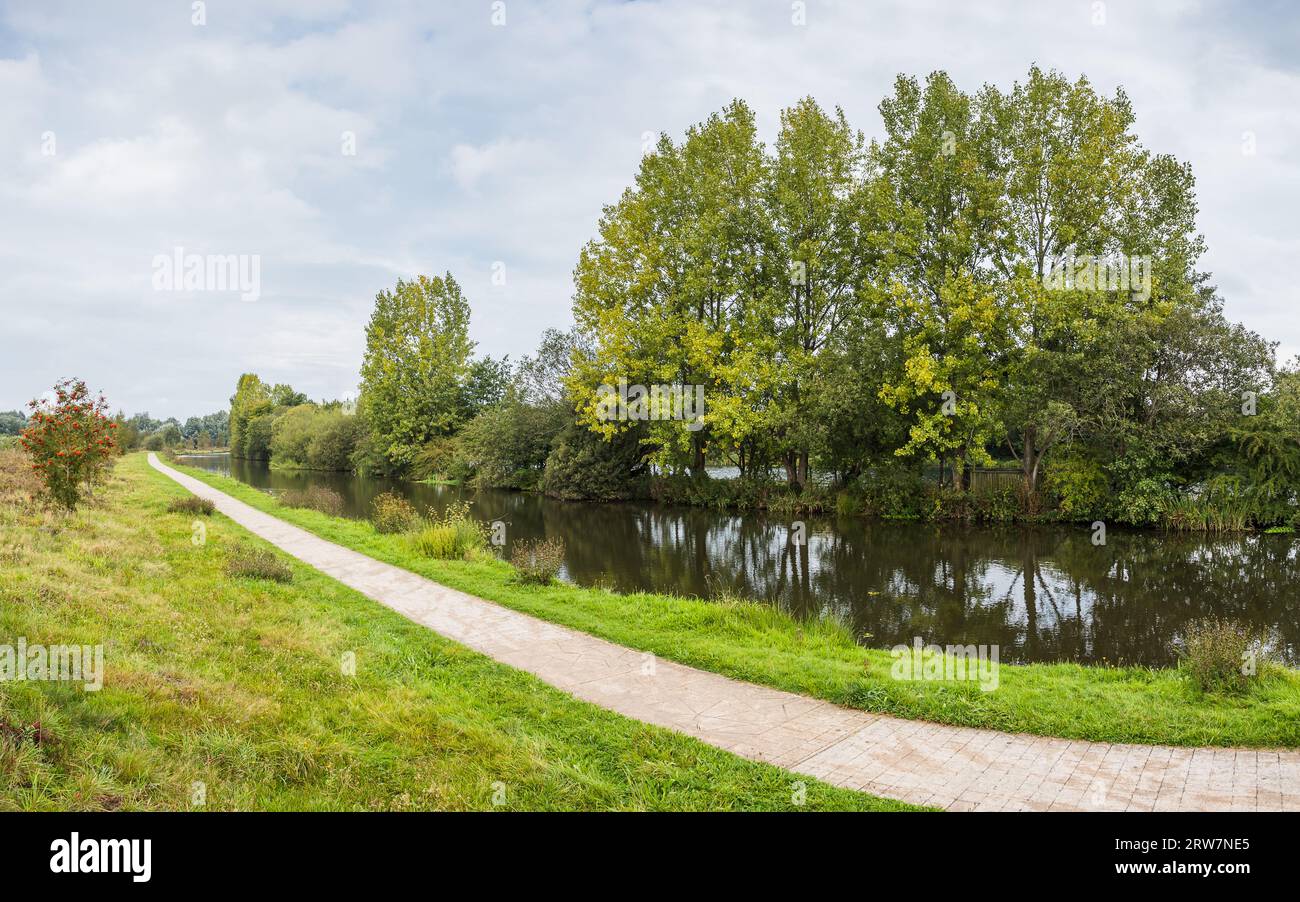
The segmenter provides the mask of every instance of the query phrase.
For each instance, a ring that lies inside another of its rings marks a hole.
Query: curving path
[[[499,606],[325,540],[164,465],[151,453],[149,464],[200,497],[211,499],[222,514],[311,566],[422,625],[579,698],[624,715],[692,736],[719,748],[844,787],[914,803],[956,810],[1300,810],[1300,751],[1202,749],[1098,743],[1031,736],[905,720],[839,707],[827,702],[735,680],[665,660]]]

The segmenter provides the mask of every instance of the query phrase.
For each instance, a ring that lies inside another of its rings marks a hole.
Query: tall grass
[[[472,559],[488,547],[488,535],[486,526],[470,517],[468,503],[457,502],[450,505],[441,517],[429,517],[408,536],[411,549],[422,556],[445,560],[465,560]]]
[[[1253,519],[1249,504],[1239,499],[1202,500],[1188,497],[1181,497],[1170,505],[1163,517],[1166,528],[1174,531],[1218,533],[1245,531]]]
[[[565,548],[563,540],[556,538],[516,542],[511,552],[511,562],[522,582],[540,585],[550,585],[563,565]]]
[[[168,512],[175,513],[183,513],[203,515],[212,515],[215,511],[215,503],[209,499],[191,495],[171,499],[167,507]]]
[[[420,524],[420,517],[414,506],[404,497],[394,492],[384,492],[376,497],[372,503],[372,514],[371,521],[378,533],[402,533],[408,531]]]
[[[1246,626],[1234,621],[1215,618],[1206,618],[1188,624],[1180,653],[1180,668],[1198,690],[1202,692],[1241,694],[1249,688],[1250,684],[1269,663],[1263,642],[1259,635]]]
[[[300,490],[288,490],[279,495],[279,500],[282,504],[291,507],[312,509],[333,516],[341,516],[344,511],[344,502],[342,496],[337,492],[323,486],[313,485]]]
[[[240,543],[228,552],[226,568],[227,573],[230,577],[261,579],[284,583],[292,582],[292,570],[287,563],[270,550]]]

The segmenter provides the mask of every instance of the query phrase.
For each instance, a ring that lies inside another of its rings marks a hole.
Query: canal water
[[[624,592],[647,590],[708,597],[725,590],[777,604],[800,617],[832,615],[851,624],[865,646],[888,647],[901,643],[998,644],[1003,662],[1065,661],[1166,666],[1176,661],[1175,646],[1189,620],[1215,615],[1249,623],[1269,635],[1275,655],[1290,665],[1300,665],[1300,541],[1295,536],[1247,534],[1219,538],[1110,529],[1105,546],[1093,546],[1089,529],[1081,527],[976,527],[872,521],[860,518],[805,517],[806,543],[791,542],[792,518],[640,503],[599,504],[563,502],[533,494],[360,478],[347,473],[273,471],[267,464],[221,455],[186,456],[183,462],[273,492],[319,483],[341,494],[350,517],[367,517],[373,497],[384,491],[399,491],[420,508],[440,512],[452,501],[468,500],[472,514],[486,522],[504,521],[508,541],[545,537],[560,538],[566,547],[563,577],[581,585],[601,585]]]

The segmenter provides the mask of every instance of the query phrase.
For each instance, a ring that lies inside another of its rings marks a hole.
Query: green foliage
[[[355,418],[345,415],[336,404],[321,406],[308,402],[306,396],[285,384],[267,385],[254,373],[240,376],[228,416],[231,456],[256,460],[269,460],[278,468],[340,470],[351,469],[350,458],[355,449],[361,428]]]
[[[604,214],[575,271],[574,314],[581,339],[565,382],[581,423],[600,436],[639,432],[650,460],[666,473],[699,476],[705,463],[735,463],[746,476],[782,466],[792,488],[808,485],[814,466],[842,483],[884,481],[867,506],[894,516],[1112,518],[1136,524],[1159,524],[1183,490],[1213,475],[1231,435],[1243,459],[1226,463],[1266,487],[1276,521],[1294,513],[1300,469],[1299,412],[1243,423],[1235,412],[1244,391],[1262,391],[1272,364],[1272,346],[1222,316],[1222,302],[1197,266],[1205,244],[1196,231],[1194,182],[1188,165],[1144,148],[1135,134],[1133,109],[1122,89],[1106,97],[1088,82],[1032,67],[1023,83],[966,94],[942,71],[921,80],[900,76],[880,107],[884,138],[867,146],[839,111],[829,114],[807,99],[784,111],[772,150],[758,142],[753,111],[737,100],[675,141],[666,136],[642,160],[632,186]],[[676,421],[626,423],[603,420],[598,388],[621,378],[640,384],[678,382],[705,386],[708,409],[697,432]],[[1009,451],[1021,468],[1025,496],[968,497],[970,469]],[[954,468],[959,491],[950,498],[903,485],[880,463],[893,456]],[[1074,260],[1126,265],[1137,281],[1129,288],[1056,278]],[[1063,463],[1045,497],[1039,487],[1063,447],[1080,460]],[[681,485],[703,503],[717,503],[718,492]],[[1256,518],[1264,500],[1255,490],[1250,501]],[[1053,498],[1063,506],[1044,513],[1042,503]],[[1262,404],[1284,395],[1281,382]]]
[[[26,415],[20,411],[6,411],[0,413],[0,436],[15,436],[21,433],[25,427],[26,423]]]
[[[688,131],[681,145],[665,137],[642,161],[635,185],[601,218],[599,238],[583,249],[575,276],[574,316],[591,353],[577,357],[567,384],[582,423],[607,438],[630,430],[644,433],[652,461],[671,472],[688,467],[701,476],[707,450],[717,457],[733,455],[744,473],[762,469],[774,458],[786,463],[791,483],[808,482],[811,448],[817,437],[810,414],[817,395],[816,357],[858,301],[859,285],[879,253],[867,234],[872,227],[869,191],[862,178],[865,149],[863,136],[850,128],[841,110],[828,114],[809,98],[782,114],[780,131],[772,154],[758,141],[754,113],[740,100]],[[636,424],[602,420],[598,389],[621,378],[640,384],[703,385],[707,408],[696,430],[675,419]]]
[[[460,502],[450,505],[441,517],[432,517],[408,537],[410,546],[414,552],[425,557],[443,560],[470,560],[486,549],[488,542],[487,526],[470,517],[468,503]]]
[[[258,407],[254,414],[250,416],[246,430],[242,456],[248,459],[259,460],[270,460],[272,456],[273,429],[275,418],[275,409],[268,402]]]
[[[835,513],[841,517],[850,517],[858,515],[862,512],[864,503],[862,497],[854,491],[846,490],[837,493],[835,500]]]
[[[290,583],[294,577],[291,567],[272,551],[245,544],[241,544],[228,551],[226,569],[230,577],[268,580],[280,583]]]
[[[334,516],[340,516],[344,510],[344,502],[342,496],[337,492],[324,486],[312,485],[303,489],[287,490],[281,493],[278,497],[279,502],[288,507],[313,509]]]
[[[307,464],[312,469],[338,471],[347,471],[353,469],[352,459],[365,429],[364,423],[360,417],[335,409],[327,409],[322,412],[315,425],[315,430],[307,447]]]
[[[1244,414],[1228,429],[1232,446],[1225,463],[1228,470],[1242,475],[1248,487],[1256,520],[1263,524],[1285,522],[1300,516],[1295,506],[1300,499],[1300,362],[1274,375],[1272,391],[1258,399],[1258,409],[1252,414]]]
[[[266,459],[269,455],[270,429],[259,430],[257,443],[253,443],[251,433],[253,419],[270,415],[273,405],[270,398],[270,390],[255,374],[247,373],[240,376],[235,393],[231,398],[230,425],[231,455],[238,457]]]
[[[931,489],[918,469],[898,462],[876,466],[863,479],[863,501],[866,511],[875,516],[887,519],[915,520],[925,517],[930,509],[929,501]]]
[[[211,516],[215,511],[215,504],[209,499],[191,495],[171,499],[167,507],[168,512]]]
[[[969,507],[968,520],[984,523],[1005,523],[1017,520],[1026,512],[1025,500],[1023,487],[1007,486],[995,486],[988,488],[979,488],[969,492]]]
[[[411,530],[419,523],[420,518],[416,509],[405,497],[393,492],[384,492],[376,497],[372,503],[372,512],[371,521],[376,531],[382,533],[403,533]]]
[[[1108,483],[1118,491],[1113,491],[1106,511],[1107,518],[1134,525],[1157,525],[1177,499],[1175,475],[1164,468],[1164,462],[1137,451],[1117,457],[1104,466]]]
[[[366,350],[361,369],[361,409],[375,437],[378,450],[398,470],[408,467],[419,449],[431,439],[452,434],[465,412],[465,390],[473,345],[468,336],[470,305],[449,273],[442,277],[419,276],[411,281],[399,280],[395,288],[379,292],[366,331]]]
[[[272,461],[275,466],[285,468],[306,468],[308,460],[308,447],[314,434],[319,416],[319,409],[313,404],[303,404],[286,410],[273,420],[272,425],[270,448]]]
[[[385,453],[380,439],[367,428],[362,427],[351,455],[349,461],[354,472],[363,477],[370,477],[394,475],[394,469]]]
[[[461,435],[442,438],[434,438],[427,442],[416,451],[412,457],[407,472],[408,477],[417,480],[427,480],[461,482],[470,475],[471,467],[463,451],[463,439]]]
[[[562,404],[530,405],[515,397],[485,410],[467,424],[460,436],[467,465],[473,469],[480,484],[508,488],[534,490],[541,487],[547,460],[558,436],[564,429],[571,415]]]
[[[1194,687],[1200,692],[1239,694],[1245,692],[1267,664],[1260,639],[1247,627],[1232,621],[1211,618],[1190,623],[1187,627],[1181,652],[1180,667]]]
[[[1068,520],[1087,520],[1104,514],[1109,490],[1104,470],[1096,461],[1078,455],[1055,456],[1050,462],[1047,469],[1047,489],[1056,501],[1056,509],[1062,517]]]
[[[226,409],[200,417],[191,417],[186,420],[181,430],[186,447],[193,449],[206,449],[229,446],[230,440],[229,413]]]
[[[336,408],[307,403],[292,407],[282,412],[272,420],[270,450],[272,465],[278,469],[351,470],[351,460],[362,426],[356,416],[347,414]]]
[[[774,485],[771,480],[757,476],[747,476],[736,479],[723,479],[704,476],[697,477],[684,474],[674,474],[650,479],[649,496],[658,503],[674,505],[687,505],[720,509],[732,508],[742,510],[766,509],[776,494]]]
[[[510,560],[521,582],[539,585],[551,585],[563,565],[565,551],[563,541],[557,538],[526,540],[514,543],[511,553]]]
[[[644,464],[642,458],[643,450],[636,432],[627,432],[616,435],[607,440],[585,428],[571,423],[564,428],[546,462],[542,486],[545,493],[553,497],[572,500],[625,500],[637,496],[643,489]]]
[[[461,402],[460,417],[461,421],[470,421],[482,411],[499,403],[505,398],[511,383],[511,370],[507,357],[498,361],[488,356],[474,360],[469,366],[461,388]]]

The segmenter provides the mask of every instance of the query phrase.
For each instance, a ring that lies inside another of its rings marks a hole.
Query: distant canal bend
[[[506,522],[508,540],[558,536],[567,548],[564,577],[580,585],[707,596],[722,588],[777,604],[801,617],[831,614],[851,623],[866,645],[883,648],[920,639],[939,644],[998,644],[1003,662],[1068,661],[1166,666],[1175,661],[1174,643],[1187,621],[1211,615],[1250,623],[1270,635],[1279,659],[1300,666],[1300,541],[1293,536],[1251,534],[1219,538],[1110,530],[1105,547],[1094,547],[1087,529],[1063,527],[974,527],[870,521],[856,518],[807,518],[807,543],[789,542],[790,521],[779,517],[637,503],[591,504],[562,502],[531,494],[362,478],[342,473],[272,471],[267,464],[210,454],[183,457],[184,463],[275,492],[317,483],[342,494],[350,517],[367,517],[372,499],[383,491],[398,491],[422,509],[443,510],[452,500],[468,500],[475,517]]]

